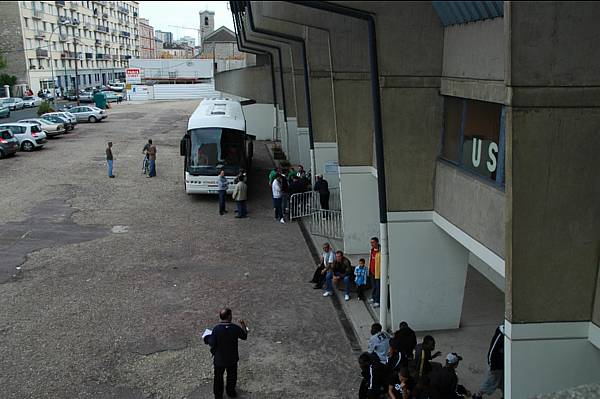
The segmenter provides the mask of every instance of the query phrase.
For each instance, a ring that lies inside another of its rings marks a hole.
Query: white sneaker
[[[370,303],[374,303],[374,299],[373,298],[369,298],[368,300]]]
[[[325,297],[332,296],[333,294],[333,292],[327,291],[322,295]]]
[[[280,223],[285,224],[286,223],[284,219],[282,217],[280,220]]]
[[[378,303],[374,303],[373,306],[373,308],[379,308],[380,306],[380,304]]]
[[[346,300],[344,301],[349,301],[350,300],[350,296],[349,295],[345,295],[344,299]]]

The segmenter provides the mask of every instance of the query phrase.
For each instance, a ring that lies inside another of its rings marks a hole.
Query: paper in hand
[[[212,334],[212,330],[208,329],[205,329],[205,330],[202,335],[202,339],[206,338],[206,337],[211,335]]]

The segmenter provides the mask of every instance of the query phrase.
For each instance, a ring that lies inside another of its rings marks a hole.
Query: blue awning
[[[446,26],[494,18],[499,17],[503,17],[503,1],[432,1],[433,5],[443,25]]]

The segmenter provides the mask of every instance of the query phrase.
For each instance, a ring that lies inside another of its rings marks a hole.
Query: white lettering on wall
[[[473,139],[472,156],[472,163],[474,167],[478,167],[480,165],[481,155],[481,142],[483,141],[475,138]]]
[[[498,146],[496,143],[492,142],[489,145],[488,149],[488,153],[490,160],[488,160],[487,164],[487,168],[489,172],[494,172],[496,169],[497,165],[497,161],[496,154],[498,154]]]

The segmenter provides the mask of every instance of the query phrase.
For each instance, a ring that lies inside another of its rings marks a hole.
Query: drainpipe
[[[292,35],[272,31],[256,27],[253,18],[251,1],[244,1],[248,11],[249,20],[252,31],[270,36],[278,37],[282,39],[293,41],[300,43],[302,48],[303,68],[304,80],[305,98],[307,113],[307,119],[309,135],[310,160],[311,164],[311,186],[314,187],[315,183],[316,169],[316,165],[314,149],[314,139],[312,121],[312,117],[309,81],[309,76],[306,49],[306,44],[304,38]]]
[[[378,188],[380,227],[381,261],[381,287],[380,322],[385,330],[389,327],[388,318],[388,253],[387,199],[386,194],[383,134],[380,93],[375,18],[369,13],[330,2],[312,1],[299,1],[290,3],[346,16],[367,22],[368,28],[368,39],[371,88],[375,142]]]
[[[251,53],[257,55],[268,55],[270,61],[270,65],[272,84],[272,92],[275,109],[274,121],[275,125],[273,137],[273,141],[277,141],[277,136],[276,129],[278,128],[279,124],[278,106],[276,86],[275,80],[274,63],[274,59],[272,53],[258,49],[250,47],[245,47],[242,45],[237,27],[237,20],[234,24],[234,28],[236,37],[237,46],[239,51],[244,52]],[[232,15],[235,20],[236,16]]]
[[[282,96],[282,102],[284,117],[284,126],[286,141],[286,145],[289,145],[289,133],[287,123],[287,116],[284,79],[283,72],[283,63],[281,54],[281,50],[279,47],[258,42],[250,40],[246,37],[245,28],[243,23],[241,19],[241,14],[240,3],[235,1],[231,1],[230,3],[235,22],[237,25],[238,32],[242,33],[243,40],[248,43],[252,43],[261,46],[273,49],[277,51],[280,68],[279,74],[280,76]],[[289,153],[289,148],[286,148],[286,152]]]

